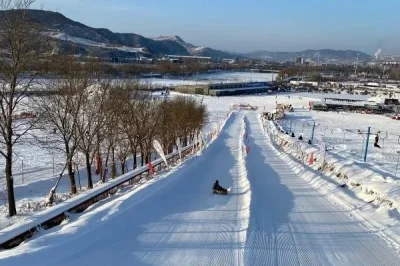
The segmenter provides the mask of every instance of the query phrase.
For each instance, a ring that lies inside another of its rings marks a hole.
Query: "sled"
[[[226,195],[231,191],[231,187],[227,188],[229,189],[225,189],[219,190],[213,189],[213,194]]]
[[[213,194],[226,195],[228,194],[228,191],[226,189],[222,190],[219,190],[213,189]]]

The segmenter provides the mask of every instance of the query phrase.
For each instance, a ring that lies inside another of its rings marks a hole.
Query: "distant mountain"
[[[260,51],[255,51],[244,55],[250,58],[257,59],[266,59],[276,61],[288,61],[293,60],[298,57],[302,57],[305,59],[309,59],[316,62],[318,61],[323,62],[341,62],[356,61],[358,56],[360,61],[368,61],[372,59],[372,56],[362,52],[350,50],[341,50],[323,49],[318,50],[308,50],[296,52],[282,52]]]
[[[112,57],[117,56],[123,57],[142,56],[158,57],[165,55],[179,55],[186,56],[190,55],[205,56],[209,56],[215,58],[236,58],[231,54],[205,47],[198,47],[192,44],[187,43],[178,36],[167,37],[160,37],[153,39],[144,37],[140,35],[132,33],[115,33],[107,29],[99,28],[93,28],[72,20],[57,12],[38,10],[28,10],[28,19],[34,23],[38,23],[45,27],[48,35],[52,37],[57,44],[57,52],[62,53],[67,53],[73,45],[75,52],[83,55],[102,56]],[[14,11],[0,11],[0,18],[8,12]]]
[[[160,55],[169,54],[189,55],[188,51],[181,45],[174,41],[167,40],[163,41],[157,41],[132,33],[114,33],[107,29],[97,28],[92,28],[81,23],[72,20],[57,12],[44,11],[40,10],[28,10],[28,19],[45,27],[49,35],[59,42],[60,46],[60,51],[67,49],[68,44],[73,43],[81,53],[85,54],[102,55],[109,55],[118,54],[122,56],[143,55],[152,55],[156,56]],[[0,17],[6,13],[11,11],[0,11]]]
[[[231,59],[233,59],[237,57],[242,57],[242,56],[235,54],[222,51],[214,49],[208,47],[196,46],[190,43],[185,42],[181,37],[177,36],[161,36],[154,38],[154,40],[159,41],[173,41],[178,43],[187,49],[187,50],[191,55],[196,56],[200,56],[216,58]]]

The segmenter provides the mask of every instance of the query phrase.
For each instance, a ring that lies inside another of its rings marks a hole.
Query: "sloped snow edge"
[[[368,169],[364,169],[358,166],[354,165],[352,161],[346,161],[340,160],[336,157],[327,153],[325,147],[318,147],[304,143],[285,134],[280,131],[277,124],[271,121],[265,121],[260,115],[259,119],[260,125],[264,131],[269,137],[267,143],[287,164],[289,168],[312,187],[317,190],[323,195],[333,204],[339,206],[346,211],[346,214],[354,220],[358,222],[367,230],[379,236],[390,246],[400,252],[400,214],[398,210],[398,202],[400,193],[397,183],[385,183],[384,178]],[[313,160],[309,160],[313,153]],[[313,161],[311,165],[309,163]]]

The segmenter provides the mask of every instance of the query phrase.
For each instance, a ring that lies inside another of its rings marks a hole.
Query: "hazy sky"
[[[340,49],[356,49],[372,54],[379,48],[383,48],[383,53],[400,52],[400,0],[239,0],[37,0],[36,6],[44,5],[45,9],[56,10],[72,19],[93,27],[107,28],[116,32],[130,32],[140,34],[146,37],[155,37],[161,35],[179,35],[186,41],[198,45],[207,46],[228,51],[245,52],[255,50],[290,51],[325,48]]]

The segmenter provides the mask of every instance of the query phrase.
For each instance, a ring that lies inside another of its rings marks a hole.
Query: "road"
[[[355,221],[349,218],[343,210],[334,205],[290,171],[270,146],[259,125],[256,112],[232,113],[217,140],[206,149],[203,155],[189,160],[184,166],[165,177],[142,188],[127,192],[93,207],[82,215],[74,216],[63,225],[52,229],[12,250],[0,252],[0,265],[210,265],[400,265],[400,256],[377,236],[367,231]],[[211,194],[211,187],[216,178],[222,186],[232,187],[232,192],[226,196]],[[246,121],[250,151],[245,158],[242,153],[242,139],[243,121]]]

